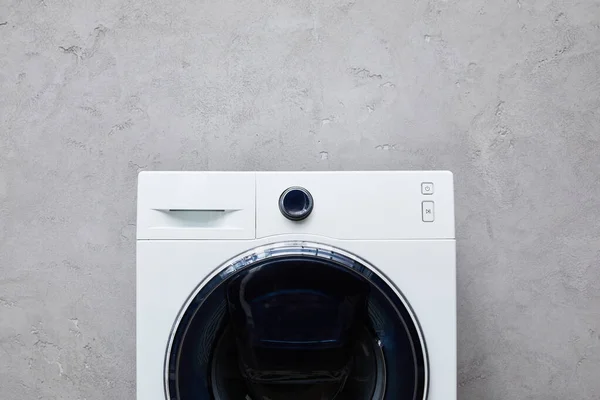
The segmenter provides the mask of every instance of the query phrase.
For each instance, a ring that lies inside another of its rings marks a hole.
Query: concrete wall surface
[[[600,2],[596,0],[170,0],[0,0],[0,399],[89,400],[135,398],[135,213],[136,177],[139,170],[309,170],[450,169],[455,173],[458,253],[459,393],[460,400],[600,399]]]

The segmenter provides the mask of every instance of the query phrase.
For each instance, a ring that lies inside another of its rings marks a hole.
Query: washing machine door
[[[182,310],[173,330],[166,356],[165,387],[167,399],[172,400],[314,400],[424,400],[427,395],[427,368],[425,344],[416,319],[402,295],[367,263],[344,251],[320,244],[302,243],[281,243],[255,249],[232,260],[220,268],[218,274],[200,285]]]

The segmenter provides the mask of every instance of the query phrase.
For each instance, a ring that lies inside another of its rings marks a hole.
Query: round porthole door
[[[214,276],[199,285],[182,310],[173,328],[165,360],[165,388],[167,400],[426,400],[428,369],[425,344],[415,316],[400,292],[365,261],[340,249],[314,243],[294,242],[275,244],[254,249],[225,263]]]

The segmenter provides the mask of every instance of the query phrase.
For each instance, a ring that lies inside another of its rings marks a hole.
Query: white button
[[[423,182],[421,185],[421,190],[423,195],[432,195],[434,192],[434,186],[432,182]]]
[[[423,222],[434,222],[434,202],[432,201],[423,201],[422,204],[422,218]]]

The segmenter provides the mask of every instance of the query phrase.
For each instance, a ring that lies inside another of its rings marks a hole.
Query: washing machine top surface
[[[140,174],[138,193],[138,315],[138,400],[222,400],[237,399],[260,400],[451,400],[455,399],[456,371],[455,258],[452,174],[443,172],[150,172]]]

